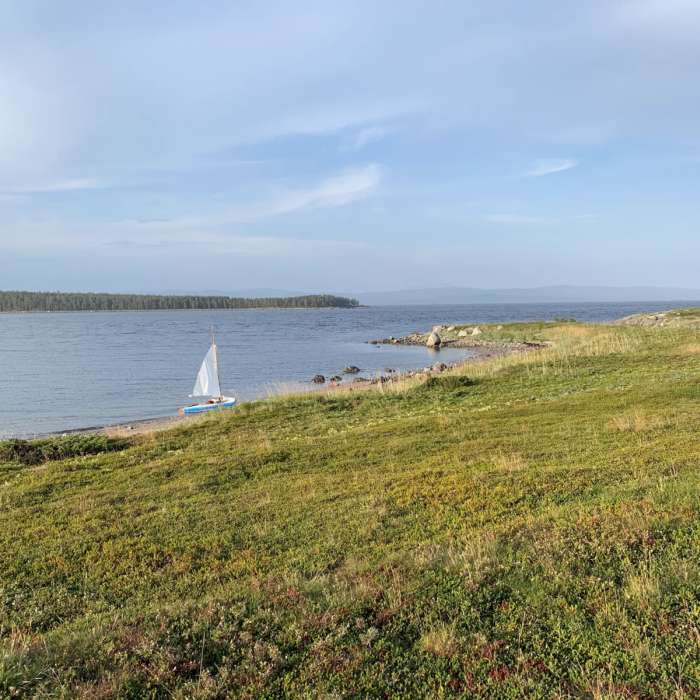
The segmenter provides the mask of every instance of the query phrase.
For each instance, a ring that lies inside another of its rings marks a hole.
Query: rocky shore
[[[503,325],[494,326],[445,326],[437,325],[427,332],[416,332],[400,337],[390,336],[386,338],[367,341],[373,345],[400,345],[429,347],[436,352],[436,362],[423,368],[401,372],[391,368],[385,368],[384,372],[375,377],[355,377],[346,382],[340,374],[327,379],[322,375],[316,375],[311,379],[312,383],[322,385],[327,382],[330,387],[364,384],[382,384],[416,376],[428,376],[446,371],[469,362],[505,356],[510,354],[529,351],[547,345],[543,343],[530,342],[502,336]],[[466,349],[471,351],[469,356],[455,362],[446,363],[437,359],[440,348]],[[356,374],[361,371],[358,367],[352,366],[344,369],[341,375]]]
[[[635,314],[618,320],[615,324],[620,325],[650,327],[684,328],[700,328],[700,308],[691,308],[687,309],[670,310],[664,312]]]
[[[373,344],[384,344],[424,346],[436,349],[449,347],[454,348],[464,348],[477,350],[480,357],[490,357],[530,350],[534,347],[540,347],[544,344],[499,337],[503,328],[502,324],[496,327],[466,326],[437,326],[433,327],[431,331],[422,333],[416,332],[398,338],[391,336],[387,338],[369,341]]]

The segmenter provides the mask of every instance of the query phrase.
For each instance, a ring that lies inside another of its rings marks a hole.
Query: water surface
[[[195,375],[209,344],[209,329],[214,326],[219,347],[222,390],[243,399],[259,397],[296,385],[308,387],[310,378],[317,373],[332,376],[351,364],[361,367],[365,376],[373,376],[387,368],[402,370],[423,367],[439,360],[449,362],[463,357],[467,351],[448,348],[437,352],[419,347],[368,345],[366,340],[427,330],[434,324],[482,323],[572,317],[582,320],[605,321],[641,311],[690,306],[690,302],[579,304],[506,304],[431,306],[392,306],[349,309],[314,309],[10,314],[0,315],[0,436],[29,435],[171,415],[188,402]]]

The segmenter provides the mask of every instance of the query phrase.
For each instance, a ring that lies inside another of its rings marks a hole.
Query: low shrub
[[[19,439],[14,439],[0,442],[0,462],[18,462],[24,465],[31,466],[47,462],[60,460],[78,456],[97,454],[116,451],[124,449],[130,445],[129,440],[109,438],[99,435],[73,435],[71,436],[31,441]]]

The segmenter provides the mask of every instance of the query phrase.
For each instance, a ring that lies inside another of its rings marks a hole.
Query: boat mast
[[[219,399],[223,398],[222,397],[220,385],[219,361],[218,356],[218,349],[215,342],[214,331],[213,325],[211,327],[211,332],[214,363],[217,379],[217,383],[219,387]]]

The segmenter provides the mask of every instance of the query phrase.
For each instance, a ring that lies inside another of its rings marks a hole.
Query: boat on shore
[[[206,354],[198,372],[191,396],[193,398],[202,398],[207,399],[196,404],[183,407],[178,411],[183,415],[198,414],[225,408],[233,408],[236,403],[236,398],[223,395],[220,386],[218,349],[212,332],[212,339],[211,346]]]

